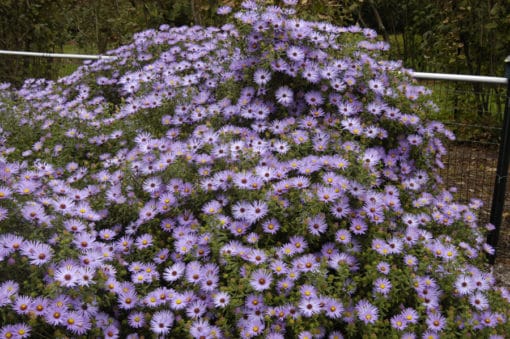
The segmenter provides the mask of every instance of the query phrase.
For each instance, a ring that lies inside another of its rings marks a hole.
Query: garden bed
[[[455,137],[441,122],[422,120],[436,110],[425,87],[418,85],[400,63],[382,59],[388,45],[376,39],[375,31],[354,26],[345,28],[299,19],[295,0],[283,0],[283,8],[249,0],[224,27],[162,27],[137,34],[133,42],[110,53],[117,57],[83,65],[75,73],[56,82],[29,79],[19,91],[2,84],[0,148],[0,242],[0,318],[9,321],[0,330],[0,337],[46,333],[49,338],[69,336],[237,338],[440,337],[497,337],[509,331],[509,290],[495,285],[484,256],[493,249],[485,243],[486,225],[475,217],[482,204],[467,195],[486,197],[471,185],[460,183],[456,198],[435,175],[445,152],[444,142]],[[469,178],[475,164],[470,155],[459,179]],[[230,15],[231,7],[221,7],[217,13]],[[454,151],[447,163],[452,169]]]

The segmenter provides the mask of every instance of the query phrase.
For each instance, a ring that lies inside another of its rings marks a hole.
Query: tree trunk
[[[373,13],[377,23],[380,33],[382,33],[383,37],[386,42],[389,42],[389,36],[386,30],[378,10],[373,0],[368,0],[368,3]]]

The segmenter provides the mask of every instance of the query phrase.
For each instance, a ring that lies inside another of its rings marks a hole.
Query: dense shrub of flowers
[[[456,201],[452,190],[444,189],[438,173],[445,150],[441,140],[454,137],[441,123],[426,120],[435,109],[427,90],[412,81],[411,73],[398,62],[384,61],[385,44],[377,40],[375,31],[298,19],[294,1],[285,0],[280,8],[247,0],[236,14],[222,6],[219,13],[233,16],[223,27],[161,27],[136,34],[133,43],[109,52],[117,58],[85,64],[73,74],[58,81],[28,80],[20,90],[1,85],[0,231],[0,338],[87,336],[122,337],[289,338],[393,337],[398,338],[501,337],[508,329],[509,291],[497,287],[485,263],[485,253],[494,250],[484,242],[488,226],[477,223],[478,199],[464,205]]]

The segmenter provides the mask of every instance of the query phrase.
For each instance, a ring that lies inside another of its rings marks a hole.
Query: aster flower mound
[[[509,292],[495,285],[484,255],[494,249],[485,243],[488,226],[477,222],[478,199],[463,204],[455,200],[454,191],[445,188],[438,173],[445,150],[442,140],[454,137],[441,123],[427,120],[427,115],[436,109],[426,88],[417,85],[399,62],[385,61],[383,55],[388,46],[378,40],[373,30],[300,20],[297,1],[285,0],[280,8],[248,0],[237,13],[224,6],[217,10],[232,20],[220,28],[164,26],[135,35],[133,43],[110,52],[116,59],[89,63],[60,81],[31,80],[18,90],[2,85],[0,93],[1,129],[0,148],[0,338],[48,337],[287,338],[439,338],[470,337],[501,338],[508,332]]]

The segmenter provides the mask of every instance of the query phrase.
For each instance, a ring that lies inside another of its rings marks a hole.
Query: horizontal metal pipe
[[[508,79],[504,77],[482,76],[466,75],[439,73],[411,72],[412,76],[417,79],[430,80],[443,80],[458,81],[475,82],[499,84],[507,84]],[[81,59],[116,59],[116,56],[98,55],[79,54],[57,53],[31,52],[25,51],[18,51],[0,50],[0,54],[11,55],[29,56],[46,57],[72,58]]]
[[[455,74],[437,73],[413,72],[411,74],[414,78],[418,79],[429,80],[446,80],[457,81],[476,82],[498,84],[507,84],[508,80],[507,78],[503,77],[484,76],[464,75]]]
[[[36,52],[20,51],[16,51],[0,50],[0,54],[11,55],[29,56],[44,57],[55,57],[64,58],[87,59],[114,59],[117,57],[113,56],[97,55],[77,54],[57,53],[46,53]]]

